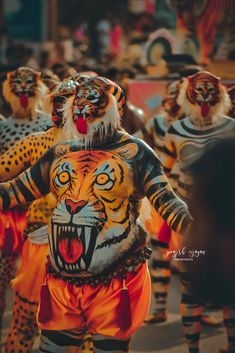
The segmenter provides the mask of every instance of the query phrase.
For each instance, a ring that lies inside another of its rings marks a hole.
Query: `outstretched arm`
[[[7,182],[0,184],[0,210],[5,210],[20,205],[24,205],[42,196],[47,194],[50,190],[49,184],[49,180],[50,166],[53,154],[53,150],[50,150],[40,158],[32,167],[28,169],[17,177]]]
[[[160,215],[174,231],[178,232],[183,234],[187,232],[189,224],[191,223],[191,218],[186,205],[182,200],[177,197],[170,185],[166,176],[165,175],[160,161],[154,152],[149,148],[146,145],[141,159],[138,164],[139,175],[139,179],[144,193],[148,198],[150,202],[156,210]]]

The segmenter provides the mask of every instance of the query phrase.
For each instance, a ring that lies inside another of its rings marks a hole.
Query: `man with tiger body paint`
[[[39,110],[41,102],[47,90],[46,86],[41,82],[40,73],[25,67],[21,67],[15,71],[8,73],[3,84],[3,93],[4,97],[11,107],[12,111],[12,115],[6,119],[0,121],[0,155],[11,148],[14,144],[17,141],[33,132],[45,130],[52,125],[49,117]],[[7,286],[12,276],[17,256],[21,249],[23,232],[25,225],[25,210],[19,207],[10,211],[2,212],[0,216],[0,248],[1,252],[0,263],[0,331],[2,324],[2,319],[5,306],[5,294]],[[11,157],[7,165],[1,166],[6,173],[12,166],[16,166],[20,162],[18,153],[26,151],[15,151],[15,154],[10,156]]]
[[[124,99],[121,89],[111,81],[100,77],[94,77],[79,84],[74,95],[66,103],[64,113],[66,117],[64,129],[70,132],[69,142],[56,145],[43,155],[32,167],[10,182],[2,183],[0,187],[0,208],[5,209],[34,200],[51,191],[57,200],[57,204],[51,215],[48,230],[50,250],[50,259],[47,265],[47,277],[41,292],[41,298],[38,316],[38,321],[41,331],[40,352],[70,352],[80,346],[82,337],[87,330],[93,334],[94,352],[129,352],[129,344],[131,336],[142,324],[148,311],[150,296],[150,281],[146,260],[150,255],[150,251],[145,245],[145,238],[137,225],[141,201],[146,195],[153,206],[173,229],[183,234],[187,232],[191,220],[185,204],[175,195],[166,178],[157,155],[142,141],[129,135],[121,129],[120,120]]]
[[[145,322],[152,323],[159,323],[167,320],[167,299],[170,281],[171,272],[170,269],[170,258],[165,256],[169,248],[169,242],[173,241],[171,229],[156,212],[152,207],[150,219],[145,220],[145,226],[150,237],[151,247],[153,251],[150,271],[155,304],[154,311],[147,316]],[[177,103],[178,93],[179,95],[180,80],[176,80],[169,83],[166,89],[165,95],[162,102],[163,113],[149,120],[144,128],[135,134],[135,136],[145,140],[156,152],[161,160],[161,154],[163,150],[165,134],[172,123],[184,117],[181,107]],[[176,164],[170,175],[168,177],[171,185],[175,190],[177,183],[178,173]]]
[[[207,72],[202,71],[192,76],[189,76],[181,85],[178,102],[186,114],[186,118],[173,123],[169,129],[165,137],[165,144],[163,152],[161,156],[162,163],[166,173],[170,174],[176,163],[178,164],[179,176],[177,184],[177,194],[187,202],[189,195],[192,183],[187,167],[191,162],[200,156],[200,155],[207,146],[215,141],[224,137],[224,135],[235,131],[235,121],[223,115],[230,110],[230,100],[225,88],[220,82],[219,78]],[[183,267],[183,263],[177,262],[181,268],[182,289],[183,291],[181,307],[182,318],[190,353],[199,353],[199,343],[202,312],[202,304],[190,290],[190,274],[185,272]],[[225,325],[228,331],[229,346],[235,347],[235,306],[233,305],[223,312],[225,312]]]

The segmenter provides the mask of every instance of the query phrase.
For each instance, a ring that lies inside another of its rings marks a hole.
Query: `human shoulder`
[[[144,141],[143,140],[138,138],[139,137],[132,136],[128,134],[126,134],[126,141],[127,141],[132,144],[135,144],[137,148],[135,149],[138,151],[136,155],[136,157],[139,156],[143,156],[143,154],[147,154],[149,155],[156,156],[156,154],[152,148]]]

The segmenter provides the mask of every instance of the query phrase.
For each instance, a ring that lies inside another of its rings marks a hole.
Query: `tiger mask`
[[[102,77],[97,76],[95,77],[83,77],[77,81],[78,84],[74,96],[66,102],[64,109],[64,114],[66,118],[65,128],[71,133],[70,140],[77,140],[83,145],[91,146],[98,141],[104,141],[108,136],[112,136],[115,131],[121,129],[121,117],[123,113],[123,108],[125,101],[124,93],[120,87],[112,81]],[[74,130],[74,122],[76,126]]]
[[[206,125],[211,123],[215,121],[228,112],[230,108],[230,99],[228,94],[224,86],[220,82],[220,78],[217,77],[206,71],[203,71],[196,74],[185,79],[181,85],[180,90],[179,96],[177,101],[184,111],[186,115],[190,116],[201,125]]]
[[[36,110],[40,108],[42,100],[47,92],[48,90],[44,83],[42,82],[40,73],[30,68],[25,67],[21,67],[14,71],[8,73],[3,83],[3,95],[7,102],[10,104],[14,117],[19,118],[28,118],[36,115]]]
[[[112,264],[117,262],[131,246],[135,241],[137,235],[133,218],[137,215],[136,204],[132,204],[131,197],[135,192],[134,188],[132,171],[126,158],[137,154],[136,145],[129,144],[120,151],[79,151],[71,153],[66,153],[66,148],[62,151],[64,145],[58,145],[59,152],[66,155],[60,158],[52,165],[51,174],[52,191],[58,199],[58,203],[51,216],[49,235],[51,257],[54,267],[68,275],[79,276],[85,276],[94,275],[107,269]]]

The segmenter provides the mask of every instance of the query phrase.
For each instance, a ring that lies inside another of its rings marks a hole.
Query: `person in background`
[[[219,305],[223,305],[224,323],[227,331],[228,345],[226,349],[220,349],[219,353],[235,353],[235,338],[231,336],[233,325],[229,325],[228,314],[234,310],[235,286],[235,263],[234,259],[235,247],[235,225],[234,210],[235,188],[234,182],[235,176],[235,164],[230,162],[233,161],[235,153],[235,141],[234,136],[224,138],[211,145],[189,168],[193,181],[192,193],[189,199],[189,205],[194,221],[191,231],[187,238],[183,241],[183,245],[188,249],[195,249],[203,254],[192,261],[186,263],[186,267],[191,276],[191,284],[193,292],[197,294],[199,300],[210,301]]]
[[[177,102],[182,107],[187,117],[173,123],[165,135],[163,152],[161,156],[161,160],[165,171],[168,176],[171,172],[173,167],[178,163],[177,193],[186,203],[190,195],[191,189],[193,184],[187,167],[192,161],[197,159],[203,152],[205,148],[215,141],[221,139],[227,133],[231,131],[235,131],[235,125],[234,120],[224,115],[230,110],[230,99],[225,87],[221,83],[219,78],[208,72],[202,71],[188,77],[182,82]],[[178,260],[181,272],[182,294],[181,311],[185,334],[188,343],[189,353],[200,353],[199,346],[202,320],[209,324],[219,324],[202,311],[203,306],[196,296],[190,289],[191,275]],[[230,340],[235,340],[235,311],[229,310],[226,321],[226,327],[229,328]]]
[[[160,323],[167,320],[167,299],[169,288],[171,272],[170,269],[170,259],[165,256],[169,248],[172,236],[171,229],[162,220],[152,207],[151,210],[151,215],[144,223],[150,237],[150,241],[153,252],[150,270],[154,299],[155,308],[153,312],[149,313],[145,321],[148,323]],[[170,82],[167,86],[165,94],[162,103],[162,114],[160,114],[147,121],[146,125],[134,135],[146,141],[155,151],[161,160],[161,155],[163,150],[165,133],[173,122],[184,117],[181,107],[177,103],[178,93],[179,95],[180,80],[176,80]],[[170,176],[168,176],[170,184],[174,189],[177,183],[178,173],[176,165]]]

